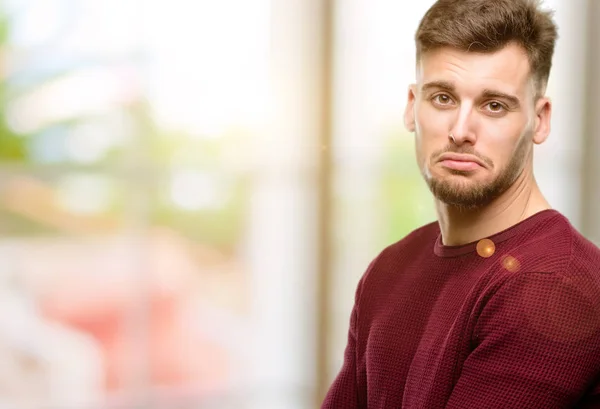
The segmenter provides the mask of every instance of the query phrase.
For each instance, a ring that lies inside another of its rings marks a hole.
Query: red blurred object
[[[144,301],[134,291],[130,291],[121,283],[95,282],[89,279],[68,281],[49,292],[42,298],[41,310],[48,319],[60,322],[90,335],[97,340],[103,352],[106,372],[106,392],[126,391],[128,378],[133,370],[132,366],[141,363],[148,368],[151,385],[158,388],[179,388],[188,386],[194,390],[207,392],[219,390],[227,379],[228,372],[227,351],[218,345],[201,338],[196,331],[186,328],[183,319],[185,298],[175,292],[154,288],[149,296],[147,316],[147,339],[137,339],[130,325],[141,325],[135,321],[135,311],[140,309],[139,303]]]

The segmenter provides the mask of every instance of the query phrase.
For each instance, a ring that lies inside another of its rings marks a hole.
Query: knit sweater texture
[[[496,409],[531,409],[600,408],[600,250],[576,231],[566,218],[556,210],[544,210],[508,229],[480,241],[461,246],[443,246],[438,222],[426,225],[384,250],[370,265],[358,284],[349,329],[343,364],[322,405],[322,409]]]

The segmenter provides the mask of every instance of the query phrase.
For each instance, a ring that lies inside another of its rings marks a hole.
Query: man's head
[[[405,118],[407,128],[416,133],[417,158],[422,172],[434,195],[445,203],[467,207],[478,207],[486,204],[506,191],[517,179],[527,167],[531,168],[533,143],[542,143],[548,135],[550,128],[551,103],[544,95],[548,79],[557,32],[550,12],[540,10],[537,0],[438,0],[424,16],[416,33],[417,57],[417,84],[410,86]]]

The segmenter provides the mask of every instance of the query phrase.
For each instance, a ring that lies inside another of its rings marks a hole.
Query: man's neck
[[[541,211],[551,208],[539,189],[530,169],[525,169],[513,185],[499,197],[485,207],[474,209],[465,209],[443,203],[436,199],[436,208],[441,231],[443,244],[449,246],[455,246],[470,243],[485,238],[509,228]]]

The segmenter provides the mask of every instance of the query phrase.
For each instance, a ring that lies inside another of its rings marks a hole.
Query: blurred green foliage
[[[150,107],[143,104],[133,110],[135,126],[139,133],[138,137],[139,145],[144,147],[146,157],[143,160],[162,172],[166,186],[162,186],[158,183],[154,185],[149,222],[153,225],[167,227],[175,230],[191,240],[216,247],[225,252],[234,252],[245,224],[245,216],[248,205],[251,178],[242,169],[234,169],[240,163],[231,163],[240,151],[244,152],[244,146],[254,138],[249,132],[241,129],[232,129],[217,137],[193,136],[185,132],[166,131],[159,128],[153,120]],[[225,201],[217,208],[203,208],[195,210],[186,210],[174,205],[170,199],[168,189],[173,174],[182,169],[203,172],[209,177],[215,178],[220,188],[224,190]]]
[[[416,228],[435,220],[435,214],[431,195],[421,175],[416,162],[414,142],[414,136],[402,130],[394,130],[385,141],[385,153],[382,165],[382,172],[380,180],[380,196],[378,202],[384,215],[386,229],[381,239],[380,247],[386,246],[399,240]]]
[[[13,132],[7,124],[5,115],[0,115],[0,162],[8,161],[13,162],[20,162],[26,160],[26,138]],[[8,15],[0,9],[0,112],[6,113],[10,86],[5,74],[6,73],[7,55],[9,51],[9,38],[11,26],[11,21]]]

